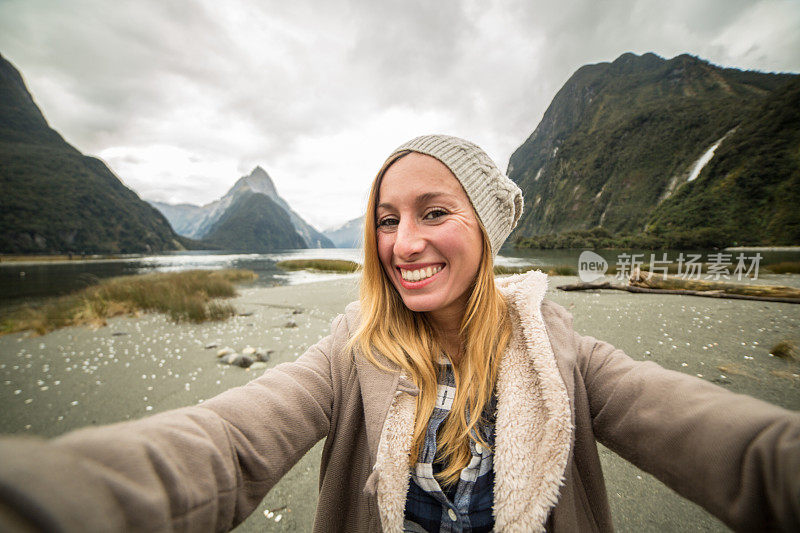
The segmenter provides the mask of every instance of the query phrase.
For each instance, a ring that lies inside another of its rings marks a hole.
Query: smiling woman
[[[466,521],[473,527],[491,525],[491,453],[477,460],[471,444],[490,450],[490,424],[480,424],[482,419],[494,419],[492,401],[500,358],[509,341],[510,327],[504,300],[494,286],[492,243],[480,218],[495,221],[492,231],[504,240],[521,212],[521,193],[515,186],[493,187],[508,180],[493,164],[475,165],[485,154],[468,142],[446,137],[428,137],[396,150],[374,182],[367,211],[374,214],[374,224],[365,224],[365,268],[362,281],[361,302],[365,318],[353,341],[373,364],[381,365],[368,347],[379,346],[381,355],[406,372],[419,388],[410,458],[423,457],[411,490],[406,523],[424,527],[424,515],[436,514],[440,506],[422,487],[444,486],[455,491],[459,477],[473,460],[472,473],[483,472],[479,491],[462,494],[462,501],[480,505]],[[463,184],[475,172],[487,183],[472,183],[474,192],[487,189],[509,193],[501,198],[507,216],[494,220],[491,203],[476,212]],[[460,179],[432,152],[453,165],[467,166]],[[430,427],[429,420],[437,421],[435,430]],[[468,412],[485,414],[470,418]],[[438,459],[434,476],[433,457]]]
[[[548,276],[536,271],[495,280],[492,260],[522,214],[522,194],[478,146],[453,136],[431,135],[413,139],[392,152],[373,182],[364,227],[364,261],[360,297],[333,321],[331,333],[293,362],[277,366],[245,386],[232,389],[199,405],[166,412],[137,421],[82,430],[51,441],[0,438],[0,530],[118,531],[229,530],[248,516],[272,487],[318,440],[324,439],[314,531],[557,531],[611,531],[613,527],[597,446],[598,441],[738,530],[800,530],[800,415],[729,391],[702,380],[633,359],[609,344],[573,331],[571,314],[545,298]]]

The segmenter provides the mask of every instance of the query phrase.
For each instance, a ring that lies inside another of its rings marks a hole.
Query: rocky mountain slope
[[[324,231],[324,235],[330,239],[337,248],[358,248],[362,246],[363,217],[358,217],[347,222],[340,226]]]
[[[0,56],[0,253],[122,253],[151,252],[182,249],[182,239],[174,233],[164,217],[125,186],[101,160],[83,154],[68,143],[50,127],[29,93],[19,72],[9,61]]]
[[[778,157],[763,137],[751,137],[758,127],[746,125],[763,114],[766,102],[785,110],[788,106],[772,101],[791,98],[780,89],[798,76],[789,74],[769,74],[720,68],[693,56],[683,55],[667,60],[652,54],[624,54],[613,62],[580,67],[556,95],[535,131],[511,156],[507,174],[524,190],[525,212],[512,238],[518,242],[532,236],[601,227],[613,234],[637,234],[647,232],[690,232],[696,230],[700,212],[693,218],[676,216],[685,211],[690,191],[700,191],[702,183],[727,179],[728,174],[705,177],[720,162],[753,141],[752,150],[765,156],[762,163]],[[770,217],[766,201],[757,209],[738,210],[738,216],[749,216],[747,242],[784,243],[796,238],[778,227],[786,224],[759,224],[756,220]],[[749,187],[758,189],[768,181],[775,190],[788,186],[785,178],[797,170],[796,157],[792,172],[753,180],[752,173]],[[707,217],[709,227],[740,227],[729,210]],[[799,124],[774,117],[781,138],[793,139]],[[728,203],[730,188],[702,186],[707,195],[717,194],[714,206]],[[738,241],[727,229],[721,241]],[[763,172],[773,167],[769,162]]]
[[[223,197],[203,206],[197,206],[189,204],[179,204],[175,205],[156,202],[150,203],[164,214],[178,233],[187,237],[204,240],[215,230],[215,226],[232,207],[246,205],[237,201],[241,198],[254,194],[260,194],[266,196],[284,212],[291,222],[292,231],[300,236],[302,241],[300,248],[323,248],[334,247],[330,240],[300,217],[278,193],[269,175],[258,165],[250,174],[239,179]],[[230,214],[227,220],[240,218]]]

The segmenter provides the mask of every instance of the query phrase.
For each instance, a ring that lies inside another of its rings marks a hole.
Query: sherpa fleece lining
[[[505,532],[545,531],[545,524],[551,508],[557,503],[569,456],[572,428],[568,395],[553,354],[541,313],[541,306],[547,287],[547,276],[539,270],[498,280],[497,284],[509,304],[514,334],[499,366],[497,386],[498,403],[494,465],[495,471],[494,504],[495,530]],[[415,417],[416,401],[413,392],[404,387],[397,390],[386,417],[379,442],[375,467],[378,472],[377,497],[383,531],[402,532],[406,497],[410,473],[409,460]]]

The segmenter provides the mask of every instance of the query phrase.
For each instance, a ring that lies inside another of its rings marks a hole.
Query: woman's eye
[[[383,227],[383,228],[397,225],[397,219],[389,217],[382,219],[378,221],[378,224],[377,224],[379,228]]]
[[[447,215],[447,211],[446,211],[442,209],[433,209],[425,215],[424,219],[429,220],[434,219]]]

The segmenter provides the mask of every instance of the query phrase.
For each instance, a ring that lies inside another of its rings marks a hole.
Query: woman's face
[[[445,165],[433,157],[413,152],[393,163],[385,172],[379,189],[376,213],[378,254],[384,270],[408,308],[418,312],[446,313],[456,317],[462,317],[469,295],[469,290],[479,268],[483,246],[480,226],[471,204],[461,185]]]

